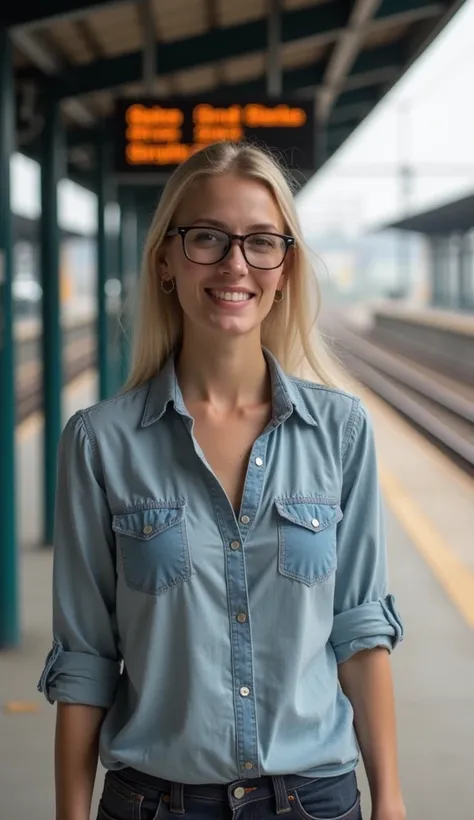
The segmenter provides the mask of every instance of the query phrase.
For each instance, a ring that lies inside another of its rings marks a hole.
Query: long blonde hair
[[[260,149],[246,143],[219,142],[195,153],[175,170],[166,184],[152,221],[144,248],[138,303],[136,312],[133,353],[131,371],[124,389],[131,389],[142,385],[160,370],[167,358],[178,346],[182,337],[183,315],[176,294],[167,295],[161,290],[158,272],[158,261],[161,247],[174,215],[190,186],[199,178],[232,173],[236,175],[263,182],[273,195],[285,221],[288,232],[295,237],[294,259],[285,289],[285,300],[274,305],[262,324],[261,336],[262,344],[272,352],[287,373],[313,379],[328,386],[338,386],[338,366],[329,353],[323,339],[316,326],[320,305],[320,291],[309,251],[304,242],[295,207],[291,188],[279,166],[273,158]]]

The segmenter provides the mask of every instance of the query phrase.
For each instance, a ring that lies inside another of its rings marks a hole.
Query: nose
[[[224,274],[241,276],[248,273],[248,266],[242,251],[241,244],[237,241],[233,241],[226,255],[219,265],[220,269]]]

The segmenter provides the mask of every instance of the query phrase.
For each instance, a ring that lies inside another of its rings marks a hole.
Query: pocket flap
[[[112,527],[115,532],[137,538],[143,540],[147,540],[151,539],[161,532],[181,522],[184,516],[184,502],[176,502],[165,505],[154,508],[137,510],[126,514],[118,515],[114,515],[112,521]]]
[[[341,507],[337,504],[330,501],[324,502],[317,500],[306,499],[304,500],[287,498],[275,500],[276,506],[279,513],[282,517],[295,524],[317,533],[339,522],[343,517]]]

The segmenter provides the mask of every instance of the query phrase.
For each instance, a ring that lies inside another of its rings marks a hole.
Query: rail
[[[43,394],[40,337],[33,332],[18,340],[17,374],[15,387],[16,397],[16,424],[20,423],[33,413],[41,411],[43,404]],[[63,328],[64,339],[63,370],[63,383],[67,384],[80,375],[95,364],[96,350],[93,321],[88,319],[77,323],[71,323]]]
[[[385,349],[341,323],[333,324],[332,334],[335,338],[335,345],[342,361],[360,380],[439,444],[470,473],[474,469],[474,388],[451,378],[448,374],[434,370],[397,353]]]

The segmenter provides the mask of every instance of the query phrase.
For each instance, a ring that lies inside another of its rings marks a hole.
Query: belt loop
[[[291,812],[292,810],[291,806],[289,802],[285,784],[284,776],[272,776],[272,781],[275,795],[276,805],[276,814],[279,815]]]
[[[170,813],[185,814],[184,801],[184,785],[181,783],[170,782],[170,809],[169,807]]]

